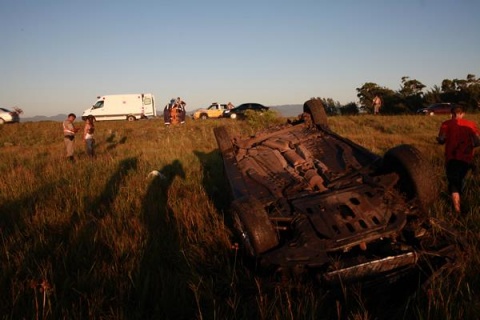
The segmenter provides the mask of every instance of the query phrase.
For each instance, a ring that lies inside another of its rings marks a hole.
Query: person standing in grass
[[[86,118],[86,123],[84,129],[84,133],[83,138],[85,142],[87,156],[93,157],[94,155],[94,146],[95,142],[94,137],[94,132],[95,128],[94,123],[94,117],[90,115]]]
[[[72,123],[76,120],[76,115],[72,113],[70,113],[67,118],[68,119],[64,120],[63,125],[64,141],[66,149],[66,155],[68,160],[73,162],[74,160],[74,143],[75,135],[79,130],[79,128],[75,128],[74,124]]]
[[[374,96],[372,103],[373,101],[374,113],[376,115],[378,115],[382,106],[382,99],[377,95]]]
[[[469,170],[473,168],[474,148],[480,146],[480,132],[475,123],[463,118],[465,114],[463,107],[456,106],[451,109],[451,119],[444,121],[441,125],[437,139],[438,144],[445,144],[445,165],[448,184],[448,189],[451,196],[453,208],[456,214],[461,212],[461,196],[465,178]]]

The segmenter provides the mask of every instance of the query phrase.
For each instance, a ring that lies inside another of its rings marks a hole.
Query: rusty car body
[[[443,224],[427,215],[428,208],[437,196],[431,168],[423,159],[418,149],[410,145],[400,145],[389,150],[381,157],[330,130],[321,100],[312,99],[304,103],[303,114],[295,121],[290,121],[284,125],[266,130],[248,138],[232,137],[226,127],[216,127],[214,132],[223,160],[233,199],[230,210],[234,226],[245,252],[263,265],[283,273],[313,273],[323,283],[332,285],[353,282],[394,281],[409,273],[419,271],[429,276],[455,262],[457,249],[450,230],[446,230]]]

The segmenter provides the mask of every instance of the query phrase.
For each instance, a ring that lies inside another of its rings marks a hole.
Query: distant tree
[[[353,102],[351,102],[339,108],[341,114],[344,115],[355,115],[359,114],[359,108],[357,104]]]
[[[454,81],[447,79],[442,80],[441,89],[443,93],[454,92],[455,90],[455,85]]]
[[[401,88],[399,92],[405,98],[413,96],[419,96],[423,95],[423,94],[422,90],[426,87],[421,82],[415,79],[409,80],[409,76],[406,76],[402,77],[402,84]]]
[[[377,94],[382,99],[383,105],[381,109],[381,113],[385,113],[387,114],[392,113],[392,108],[397,99],[394,91],[385,87],[381,87],[375,83],[367,82],[361,87],[356,89],[357,91],[357,96],[360,101],[360,107],[368,112],[373,113],[373,99]]]
[[[466,86],[464,89],[466,96],[465,102],[466,102],[470,109],[478,111],[480,111],[480,79],[477,79],[474,74],[469,74],[468,73],[466,82]]]
[[[339,101],[335,101],[331,98],[322,98],[321,100],[324,107],[326,111],[327,115],[331,116],[336,115],[338,115],[341,105]]]
[[[358,99],[359,97],[360,105],[362,106],[366,109],[370,111],[373,110],[372,102],[374,97],[381,89],[382,88],[375,83],[369,82],[368,82],[363,84],[360,88],[356,88],[357,94]]]
[[[473,110],[478,110],[480,101],[480,80],[476,78],[476,76],[472,74],[468,74],[466,79],[445,79],[442,81],[441,94],[441,101],[446,102],[451,102],[460,103],[466,105],[468,109]]]
[[[466,79],[444,79],[441,84],[440,87],[436,85],[431,89],[424,93],[425,85],[416,79],[410,79],[407,75],[401,78],[401,86],[399,90],[395,91],[372,82],[366,82],[361,87],[356,89],[360,104],[360,108],[372,113],[373,109],[372,103],[374,95],[379,95],[384,102],[380,113],[387,114],[392,114],[409,113],[413,112],[417,109],[433,103],[444,102],[451,102],[464,104],[471,110],[475,110],[480,112],[480,81],[474,74],[468,74]],[[342,107],[342,115],[344,111]]]
[[[431,104],[439,102],[443,101],[442,100],[441,95],[442,97],[442,91],[440,87],[436,85],[434,85],[432,89],[429,90],[424,94],[423,99],[423,105],[424,107]]]
[[[406,75],[402,79],[402,84],[399,93],[403,101],[402,103],[403,105],[401,109],[406,109],[406,111],[411,111],[413,112],[422,107],[423,107],[423,92],[422,90],[426,87],[421,82],[415,79],[410,80]]]

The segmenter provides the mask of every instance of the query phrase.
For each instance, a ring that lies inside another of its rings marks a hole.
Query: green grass
[[[326,291],[309,282],[272,283],[238,254],[230,228],[228,183],[225,179],[222,162],[213,133],[214,126],[227,125],[234,134],[250,135],[266,126],[278,124],[277,118],[269,114],[243,122],[224,119],[201,121],[187,121],[186,125],[166,128],[160,120],[129,122],[100,122],[96,124],[97,157],[92,160],[87,157],[81,139],[76,140],[76,163],[65,162],[61,122],[22,123],[0,126],[0,293],[0,315],[5,319],[334,319],[340,316],[350,319],[374,319],[379,306],[373,307],[371,301],[354,291],[337,301]],[[468,209],[464,218],[451,217],[443,169],[443,148],[434,142],[442,118],[413,116],[346,116],[328,118],[331,129],[380,155],[399,143],[411,143],[423,151],[438,173],[431,179],[443,190],[430,213],[445,220],[459,230],[467,242],[465,263],[450,276],[434,280],[427,291],[420,290],[401,305],[391,318],[446,319],[473,319],[480,311],[480,281],[477,269],[479,262],[480,200],[478,196],[480,185],[478,173],[469,175],[465,199]],[[148,177],[152,170],[159,170],[165,178]],[[467,116],[480,124],[480,116]]]

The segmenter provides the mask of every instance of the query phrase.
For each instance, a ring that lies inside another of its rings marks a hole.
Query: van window
[[[147,97],[144,97],[143,102],[145,105],[150,105],[151,103],[151,98]]]
[[[102,100],[98,101],[97,102],[93,107],[93,109],[102,108],[104,105],[104,101]]]

